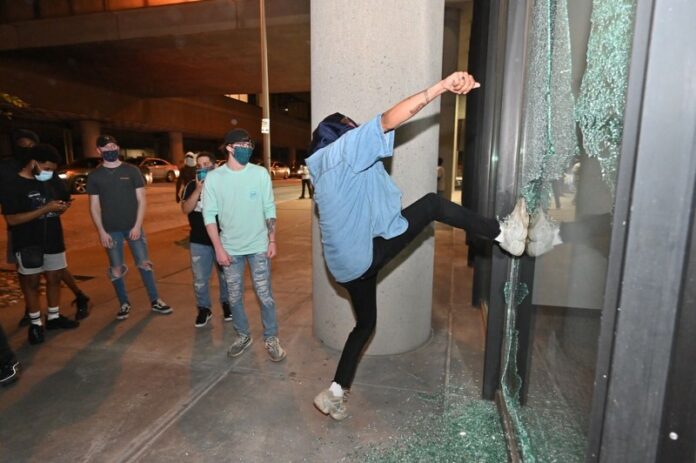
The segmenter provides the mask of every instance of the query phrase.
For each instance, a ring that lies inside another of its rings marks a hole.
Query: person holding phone
[[[44,324],[41,317],[41,307],[39,285],[42,273],[46,281],[47,310],[45,327],[50,330],[55,329],[72,329],[79,326],[79,322],[67,318],[59,313],[61,283],[63,272],[67,265],[63,232],[60,217],[69,207],[68,195],[61,183],[49,184],[60,161],[60,156],[53,146],[46,144],[37,144],[29,150],[25,163],[12,182],[12,193],[3,199],[2,206],[3,213],[11,231],[13,249],[17,258],[19,279],[30,319],[28,337],[30,344],[38,344],[44,342]]]
[[[214,266],[217,273],[219,285],[219,296],[224,321],[232,321],[232,316],[228,299],[228,291],[222,268],[216,262],[214,248],[206,230],[202,213],[202,195],[204,182],[208,173],[215,168],[214,160],[211,154],[207,152],[200,152],[195,159],[196,170],[194,179],[188,182],[184,188],[182,196],[181,207],[182,212],[187,215],[190,227],[189,244],[194,293],[197,307],[196,327],[204,327],[212,317],[212,305],[209,292],[209,279]]]

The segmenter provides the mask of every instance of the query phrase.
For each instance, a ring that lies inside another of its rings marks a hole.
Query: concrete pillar
[[[90,120],[82,120],[78,122],[78,128],[80,132],[82,147],[83,157],[100,157],[100,154],[97,150],[96,142],[101,133],[100,132],[101,128],[99,122]]]
[[[363,122],[388,109],[403,98],[418,92],[441,79],[444,0],[358,0],[350,2],[339,0],[311,1],[311,38],[312,126],[331,113],[338,111],[348,115],[358,122]],[[368,349],[367,354],[391,354],[404,352],[422,345],[430,337],[434,245],[431,229],[382,271],[378,287],[377,332]],[[394,158],[386,163],[396,183],[403,192],[402,205],[407,206],[426,193],[435,191],[438,142],[439,99],[428,106],[411,122],[397,131]],[[341,349],[355,321],[346,291],[329,276],[323,260],[317,217],[313,222],[313,284],[314,334],[329,346]]]
[[[181,132],[168,132],[169,142],[169,161],[177,165],[183,164],[184,155],[183,144],[183,136]]]

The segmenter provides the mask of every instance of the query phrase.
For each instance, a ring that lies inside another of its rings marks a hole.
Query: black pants
[[[313,188],[310,179],[302,179],[301,184],[302,182],[302,191],[300,199],[305,197],[305,184],[309,195],[309,199],[313,197]]]
[[[4,365],[8,363],[13,362],[15,358],[14,354],[10,347],[6,336],[4,331],[0,325],[0,365]]]
[[[377,314],[376,297],[377,278],[380,269],[384,266],[419,235],[421,231],[433,221],[441,222],[491,240],[498,236],[500,232],[497,220],[481,216],[434,193],[429,193],[402,211],[402,215],[408,220],[408,228],[402,235],[389,239],[378,237],[373,239],[373,262],[365,273],[357,279],[341,284],[349,293],[356,318],[356,325],[348,337],[339,362],[334,380],[344,388],[350,388],[362,351],[375,330]]]

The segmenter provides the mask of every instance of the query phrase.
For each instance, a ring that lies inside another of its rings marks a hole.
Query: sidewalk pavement
[[[187,228],[181,227],[147,235],[161,297],[175,309],[169,317],[152,313],[136,269],[130,264],[127,285],[133,306],[130,318],[122,322],[115,321],[118,303],[106,274],[107,257],[102,249],[91,247],[67,253],[72,273],[87,278],[79,284],[95,303],[91,314],[76,331],[48,332],[45,344],[29,346],[25,328],[16,328],[23,311],[22,301],[0,309],[0,319],[24,368],[19,382],[0,390],[0,461],[189,462],[300,462],[367,461],[374,452],[397,446],[434,430],[422,428],[425,417],[448,415],[454,405],[479,399],[483,352],[483,327],[479,311],[470,306],[471,272],[467,267],[463,232],[444,226],[435,226],[436,244],[435,286],[433,292],[433,333],[426,345],[402,355],[365,357],[360,365],[349,400],[350,418],[338,423],[319,413],[311,404],[315,394],[330,383],[340,353],[324,346],[312,333],[311,258],[311,202],[296,200],[278,205],[279,255],[273,262],[273,289],[277,303],[281,340],[289,355],[282,363],[271,363],[263,347],[258,305],[247,275],[245,301],[255,341],[246,353],[235,359],[226,357],[226,349],[236,337],[232,325],[223,321],[217,298],[217,283],[213,283],[214,317],[204,329],[192,326],[196,313],[187,248],[176,243],[187,235]],[[73,316],[70,290],[63,288],[61,312]]]

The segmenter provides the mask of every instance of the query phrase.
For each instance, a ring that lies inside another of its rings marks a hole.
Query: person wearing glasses
[[[276,241],[276,211],[270,175],[264,167],[249,163],[254,147],[248,133],[242,129],[234,129],[226,134],[222,147],[227,155],[227,162],[219,168],[207,173],[203,188],[203,217],[207,232],[214,247],[216,260],[223,268],[227,285],[233,325],[238,337],[228,350],[228,356],[235,357],[242,355],[253,342],[244,306],[243,292],[245,267],[248,262],[255,291],[259,301],[266,349],[272,361],[279,362],[287,356],[279,341],[275,302],[271,287],[271,259],[277,254]]]

